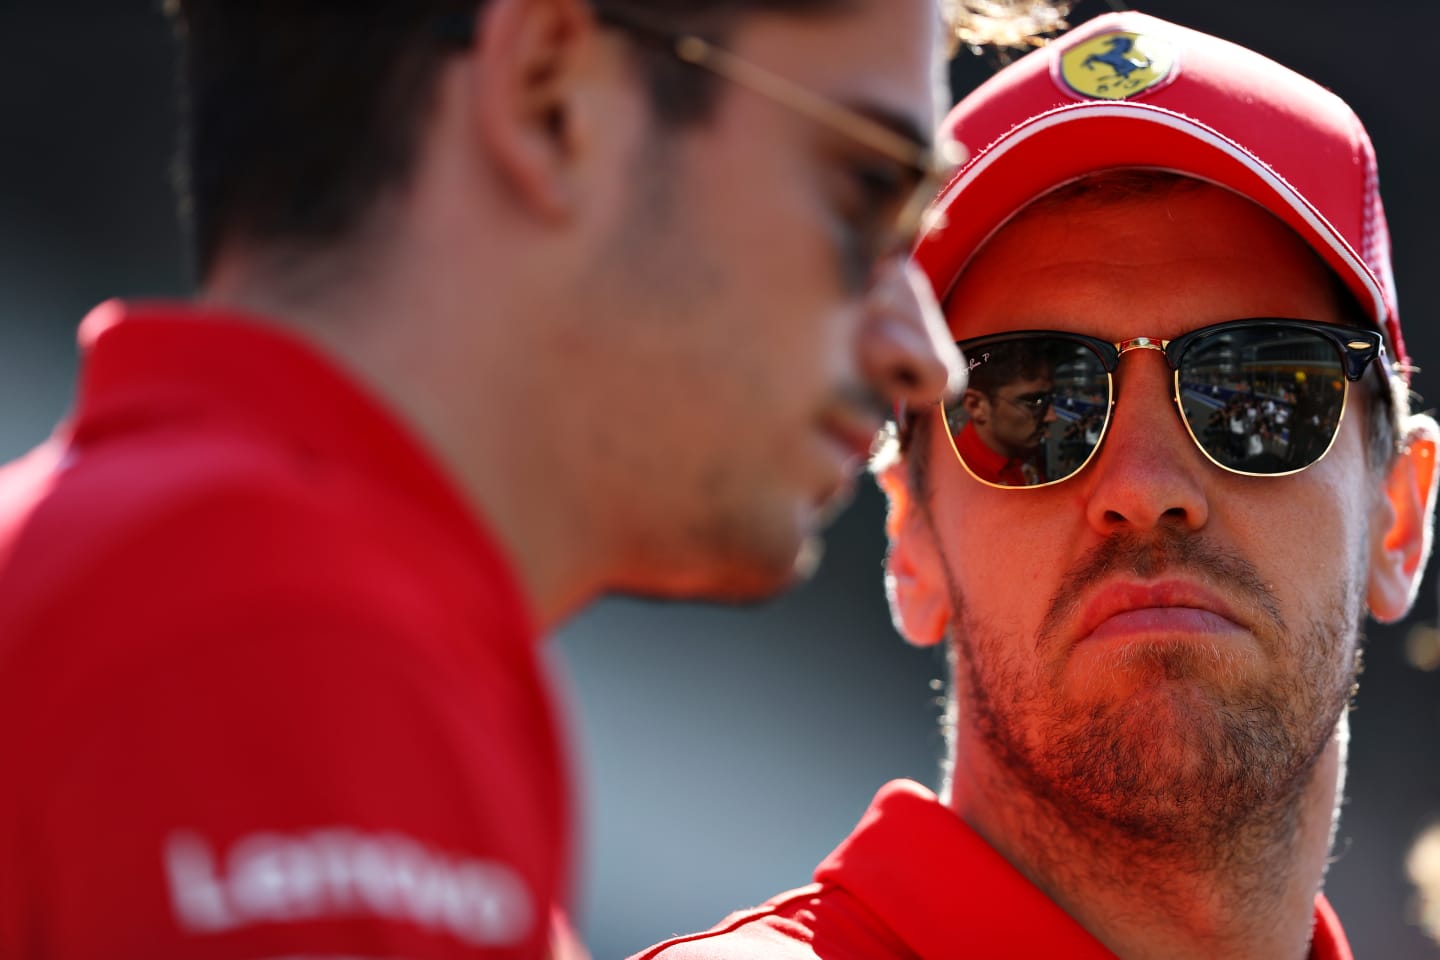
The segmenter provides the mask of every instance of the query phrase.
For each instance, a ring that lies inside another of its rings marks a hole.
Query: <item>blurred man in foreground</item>
[[[959,363],[928,290],[905,262],[918,212],[939,184],[932,132],[943,105],[941,16],[934,0],[331,2],[312,0],[180,0],[174,13],[185,44],[188,185],[202,290],[194,303],[101,305],[80,327],[85,363],[74,414],[47,443],[0,474],[0,953],[7,957],[542,957],[573,872],[568,774],[535,639],[604,590],[731,600],[765,596],[791,583],[893,403],[921,409],[954,391]]]
[[[949,644],[954,689],[946,721],[951,757],[941,796],[904,780],[884,787],[854,833],[817,869],[814,882],[700,934],[640,954],[653,960],[904,957],[1349,958],[1343,928],[1320,893],[1344,783],[1347,706],[1357,679],[1364,615],[1391,622],[1408,612],[1430,548],[1437,424],[1408,410],[1407,359],[1397,315],[1373,150],[1356,117],[1331,93],[1253,52],[1150,17],[1107,14],[1003,71],[956,107],[948,131],[984,148],[949,185],[938,204],[944,217],[917,247],[968,362],[1027,347],[1055,358],[1053,384],[1101,413],[1099,429],[1070,434],[1074,455],[1046,451],[1050,473],[1025,486],[986,477],[954,434],[957,414],[922,413],[901,426],[891,462],[879,468],[890,500],[888,580],[896,622],[913,644]],[[1261,449],[1204,428],[1231,401]]]

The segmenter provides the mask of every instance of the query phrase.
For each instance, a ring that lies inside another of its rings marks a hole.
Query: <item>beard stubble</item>
[[[1157,854],[1185,848],[1188,859],[1244,856],[1246,833],[1291,830],[1302,792],[1353,691],[1358,667],[1360,606],[1354,590],[1336,592],[1311,621],[1296,625],[1283,622],[1275,596],[1246,560],[1221,552],[1202,538],[1168,528],[1152,537],[1117,534],[1082,556],[1064,576],[1028,653],[1014,631],[971,615],[945,559],[956,617],[951,643],[958,661],[955,673],[963,714],[1002,769],[1077,832],[1119,835]],[[1255,616],[1257,642],[1276,668],[1263,679],[1240,675],[1226,649],[1187,642],[1137,644],[1122,652],[1114,667],[1140,679],[1136,697],[1079,699],[1063,689],[1064,645],[1058,634],[1090,587],[1118,571],[1149,579],[1166,571],[1182,571],[1242,601]]]

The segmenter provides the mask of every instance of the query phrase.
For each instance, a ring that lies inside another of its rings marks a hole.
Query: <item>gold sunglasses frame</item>
[[[1112,423],[1117,400],[1114,377],[1120,359],[1128,353],[1144,350],[1161,352],[1172,371],[1171,403],[1193,444],[1206,460],[1227,473],[1246,477],[1275,478],[1293,476],[1323,461],[1339,436],[1349,407],[1350,384],[1359,381],[1374,360],[1388,379],[1390,371],[1382,336],[1378,331],[1290,318],[1244,318],[1208,325],[1171,339],[1136,337],[1116,342],[1065,331],[1019,330],[956,341],[962,352],[988,343],[1012,339],[1039,339],[1050,337],[1086,344],[1093,350],[1105,369],[1107,401],[1103,425],[1095,444],[1078,465],[1063,477],[1031,485],[1000,484],[980,478],[960,453],[945,405],[936,405],[936,412],[954,455],[966,473],[980,484],[998,490],[1037,490],[1063,483],[1079,475],[1101,450]],[[1240,470],[1222,463],[1210,454],[1185,415],[1182,396],[1180,359],[1193,341],[1226,328],[1242,326],[1281,326],[1318,333],[1337,347],[1343,375],[1340,411],[1326,448],[1310,462],[1291,470],[1264,473]]]

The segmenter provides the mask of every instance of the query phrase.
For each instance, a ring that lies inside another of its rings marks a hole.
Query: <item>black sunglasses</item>
[[[1123,355],[1139,349],[1162,352],[1174,374],[1173,402],[1197,447],[1214,465],[1244,476],[1283,476],[1296,473],[1319,461],[1331,448],[1343,419],[1350,383],[1358,381],[1373,360],[1385,357],[1381,333],[1374,331],[1296,319],[1248,318],[1205,326],[1170,340],[1138,337],[1114,343],[1081,334],[1038,330],[1017,331],[957,341],[969,364],[970,381],[963,395],[944,409],[953,448],[965,469],[980,482],[1000,488],[1048,486],[1074,476],[1094,457],[1108,429],[1115,403],[1114,374]]]

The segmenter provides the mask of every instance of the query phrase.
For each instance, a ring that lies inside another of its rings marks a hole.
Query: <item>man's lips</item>
[[[814,494],[814,503],[819,509],[816,524],[826,526],[854,497],[856,477],[869,457],[877,434],[883,425],[883,420],[877,415],[848,404],[836,404],[821,417],[816,427],[815,435],[820,444],[822,473]]]
[[[847,459],[855,461],[857,466],[864,463],[870,455],[877,434],[883,426],[883,420],[875,414],[848,407],[831,410],[822,420],[822,431],[831,442],[845,453]]]
[[[1131,583],[1112,583],[1093,593],[1082,608],[1076,632],[1079,643],[1110,639],[1137,638],[1141,636],[1217,636],[1246,630],[1245,620],[1219,594],[1197,583],[1179,580]]]

